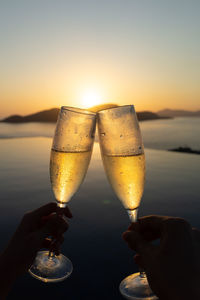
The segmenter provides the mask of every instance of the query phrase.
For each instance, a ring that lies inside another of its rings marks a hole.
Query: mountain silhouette
[[[194,111],[180,110],[164,109],[162,110],[161,110],[157,112],[159,116],[166,117],[164,116],[177,117],[199,117],[200,115],[200,110]]]
[[[6,118],[1,121],[2,122],[15,123],[38,122],[56,122],[57,120],[58,114],[60,110],[59,108],[53,108],[51,109],[42,111],[32,114],[24,116],[17,115],[13,115]],[[168,118],[165,116],[159,116],[158,114],[148,111],[144,111],[140,112],[137,112],[138,121],[153,120],[164,118]],[[105,109],[116,107],[118,106],[117,104],[109,103],[108,104],[104,104],[91,107],[92,108],[86,109],[95,112]]]
[[[53,109],[41,111],[36,113],[25,116],[15,115],[13,115],[4,119],[2,122],[18,123],[33,122],[56,122],[58,117],[59,109],[57,108],[51,108]]]

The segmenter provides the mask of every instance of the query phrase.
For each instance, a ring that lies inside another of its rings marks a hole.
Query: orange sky
[[[59,5],[49,0],[48,5],[38,0],[31,3],[24,0],[17,4],[6,2],[0,6],[0,40],[2,46],[0,50],[0,118],[12,114],[28,114],[44,109],[66,105],[85,107],[107,102],[122,104],[134,104],[137,110],[148,110],[155,111],[165,108],[196,110],[200,108],[200,20],[199,15],[200,5],[196,1],[192,6],[189,2],[180,8],[180,0],[159,3],[155,1],[133,1],[127,0],[126,5],[121,1],[115,0],[94,2],[90,0],[60,1]]]

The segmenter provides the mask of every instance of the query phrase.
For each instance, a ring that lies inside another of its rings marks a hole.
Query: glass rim
[[[67,106],[61,106],[61,110],[66,110],[76,113],[80,114],[89,115],[95,116],[97,114],[93,112],[82,108]]]
[[[104,112],[109,110],[113,110],[126,107],[133,107],[133,108],[135,112],[135,106],[132,104],[127,105],[129,104],[125,105],[120,105],[115,107],[107,108],[104,109],[99,111],[99,112],[96,113],[99,114],[100,114]]]

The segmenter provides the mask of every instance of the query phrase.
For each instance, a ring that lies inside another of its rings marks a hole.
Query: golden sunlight
[[[97,105],[101,103],[103,99],[102,100],[102,96],[98,90],[94,89],[88,89],[84,91],[82,95],[80,101],[81,99],[81,104],[86,108],[87,108]]]

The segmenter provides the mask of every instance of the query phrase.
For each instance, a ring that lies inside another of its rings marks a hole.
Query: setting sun
[[[83,107],[87,108],[97,105],[101,103],[103,99],[102,100],[102,96],[98,90],[94,89],[88,89],[84,91],[81,98],[81,102],[82,106],[85,106]]]

